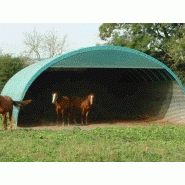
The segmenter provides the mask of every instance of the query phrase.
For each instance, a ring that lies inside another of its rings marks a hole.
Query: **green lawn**
[[[31,162],[36,161],[54,161],[58,162],[63,161],[69,161],[73,162],[78,161],[115,162],[130,162],[134,161],[143,162],[155,162],[162,161],[160,162],[177,161],[181,162],[185,161],[185,126],[175,125],[159,126],[155,124],[151,124],[151,126],[136,126],[130,127],[126,126],[122,127],[118,126],[99,128],[88,130],[83,130],[79,127],[75,127],[71,130],[57,130],[59,131],[47,130],[18,129],[3,131],[3,127],[1,117],[0,118],[0,161],[27,161]]]

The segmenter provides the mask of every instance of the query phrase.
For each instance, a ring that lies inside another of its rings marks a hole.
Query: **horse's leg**
[[[4,130],[7,130],[7,120],[6,113],[2,114],[3,118],[4,126]]]
[[[87,126],[88,124],[87,120],[89,112],[89,111],[85,112],[85,122]]]
[[[64,127],[64,114],[65,110],[63,109],[61,110],[62,116],[62,123]]]
[[[75,107],[72,111],[73,116],[73,120],[74,124],[78,123],[76,121],[76,111]]]
[[[68,121],[68,125],[69,127],[69,122],[70,114],[70,110],[68,110],[67,117]]]
[[[10,111],[9,114],[10,125],[10,129],[12,129],[13,125],[13,124],[12,111]]]
[[[85,124],[84,123],[85,112],[82,108],[81,113],[81,124]]]
[[[60,109],[57,109],[56,107],[57,120],[57,124],[59,121],[60,113]]]

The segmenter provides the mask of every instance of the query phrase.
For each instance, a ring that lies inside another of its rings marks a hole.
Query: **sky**
[[[0,49],[5,53],[11,53],[15,55],[19,55],[26,49],[23,43],[24,37],[23,32],[33,32],[34,28],[39,32],[44,33],[47,31],[55,31],[61,38],[67,33],[67,50],[77,49],[82,47],[95,46],[96,43],[103,44],[99,37],[99,26],[103,23],[117,22],[128,23],[133,23],[164,22],[184,22],[183,6],[179,7],[178,4],[172,5],[173,13],[171,13],[170,8],[164,9],[162,5],[166,6],[165,1],[163,4],[160,0],[156,0],[152,5],[152,10],[150,5],[144,1],[129,1],[122,6],[119,6],[115,3],[116,8],[112,3],[101,2],[96,0],[89,4],[85,3],[85,1],[67,1],[60,3],[55,0],[51,2],[34,0],[29,5],[20,0],[15,1],[11,1],[11,6],[9,6],[10,2],[9,0],[1,2],[1,7],[0,16]],[[178,11],[173,11],[177,8],[178,6]],[[86,5],[86,8],[81,5]],[[157,8],[158,13],[155,12]],[[163,12],[164,16],[160,13]],[[157,6],[159,2],[160,6]],[[180,7],[182,11],[179,10]]]
[[[23,42],[25,38],[24,35],[25,32],[30,33],[32,33],[35,28],[37,32],[43,34],[49,31],[53,31],[62,39],[66,33],[67,35],[66,45],[65,49],[66,51],[71,50],[78,49],[83,47],[94,46],[98,43],[101,44],[103,43],[99,37],[99,26],[103,23],[0,23],[0,48],[2,51],[2,53],[8,54],[13,54],[13,56],[18,56],[26,50],[26,48]]]

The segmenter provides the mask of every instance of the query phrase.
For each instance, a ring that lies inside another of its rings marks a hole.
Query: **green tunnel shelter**
[[[14,105],[13,116],[17,126],[22,125],[26,123],[33,124],[43,119],[46,121],[54,121],[56,117],[51,95],[53,91],[58,91],[61,96],[85,96],[90,93],[94,93],[95,97],[93,106],[89,116],[89,122],[99,122],[119,120],[126,120],[130,119],[134,120],[146,118],[151,118],[155,120],[164,119],[170,122],[183,123],[185,116],[184,106],[185,95],[184,97],[185,90],[182,84],[175,74],[165,65],[151,56],[135,50],[127,48],[115,46],[96,46],[79,49],[74,51],[68,52],[56,57],[37,62],[21,70],[10,79],[5,86],[1,94],[10,96],[13,100],[20,101],[28,99],[34,100],[29,105],[22,110]]]

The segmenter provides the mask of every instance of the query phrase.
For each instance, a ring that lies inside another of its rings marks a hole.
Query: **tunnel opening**
[[[109,122],[131,120],[144,119],[149,117],[155,119],[163,119],[169,107],[173,92],[173,83],[174,79],[172,75],[168,73],[165,69],[131,68],[65,68],[50,68],[39,75],[39,76],[32,84],[29,88],[24,98],[25,99],[33,99],[32,103],[20,111],[18,121],[19,119],[18,126],[22,126],[26,125],[29,126],[36,125],[39,121],[43,120],[48,123],[56,121],[56,117],[55,108],[51,101],[52,100],[51,93],[58,90],[60,96],[72,96],[83,97],[90,93],[94,93],[95,95],[94,103],[90,112],[88,122],[90,123]],[[77,111],[77,121],[79,122],[80,113]]]

